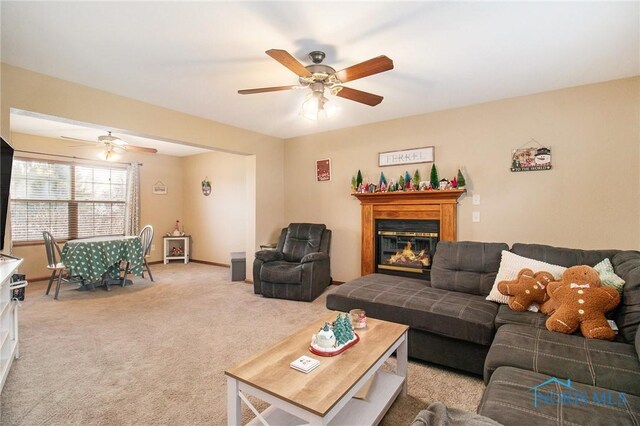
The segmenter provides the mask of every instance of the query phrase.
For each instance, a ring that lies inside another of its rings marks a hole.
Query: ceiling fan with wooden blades
[[[115,153],[125,151],[133,151],[149,153],[157,153],[157,149],[145,147],[129,145],[128,143],[120,138],[113,136],[110,130],[107,135],[98,136],[97,141],[83,139],[65,136],[61,136],[62,139],[72,140],[95,144],[101,144],[104,146],[105,152],[109,153],[111,152]]]
[[[299,85],[269,87],[253,89],[238,90],[238,94],[253,94],[303,88],[311,88],[311,93],[303,106],[303,113],[306,117],[305,106],[309,102],[312,110],[322,110],[328,101],[324,96],[325,88],[330,94],[371,106],[375,106],[384,100],[382,96],[346,87],[342,84],[393,69],[393,61],[385,55],[379,56],[338,71],[331,67],[322,63],[325,57],[325,53],[321,51],[314,51],[308,54],[313,64],[305,66],[285,50],[272,49],[265,52],[267,54],[297,75],[299,79]]]

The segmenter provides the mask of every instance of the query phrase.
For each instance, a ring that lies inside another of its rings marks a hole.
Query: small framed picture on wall
[[[316,181],[318,182],[331,181],[331,159],[324,159],[322,160],[316,160]]]
[[[163,182],[159,181],[158,181],[153,185],[152,190],[153,194],[160,195],[166,195],[167,193],[167,187]]]

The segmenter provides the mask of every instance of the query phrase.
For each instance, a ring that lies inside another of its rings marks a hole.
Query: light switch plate
[[[472,212],[472,222],[480,222],[480,213],[479,211],[476,211]]]
[[[475,205],[480,205],[480,195],[478,194],[474,194],[472,198],[472,204]]]

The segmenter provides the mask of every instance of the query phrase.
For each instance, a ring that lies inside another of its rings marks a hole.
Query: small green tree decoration
[[[458,169],[457,176],[457,187],[461,189],[463,189],[464,188],[466,184],[464,176],[462,174],[460,169]]]
[[[352,192],[356,192],[357,190],[357,181],[355,175],[353,175],[351,181],[351,188]]]
[[[399,176],[401,177],[398,180],[398,191],[403,191],[405,186],[405,180],[403,176]]]
[[[345,313],[344,315],[346,328],[350,335],[349,340],[353,338],[354,336],[354,332],[352,323],[350,317]]]
[[[379,187],[383,186],[381,185],[383,184],[387,185],[387,182],[386,177],[385,177],[383,172],[381,172],[379,183]]]
[[[405,177],[404,175],[405,183],[405,187],[408,189],[412,188],[411,187],[411,176],[408,171],[405,171]]]
[[[438,189],[439,187],[439,179],[435,164],[435,162],[432,166],[430,174],[430,182],[432,189]]]
[[[417,168],[413,176],[412,183],[413,186],[415,190],[419,189],[420,185],[421,177],[418,169]]]
[[[356,187],[359,188],[363,181],[362,174],[360,170],[358,170],[357,174],[356,183]]]
[[[343,315],[339,314],[333,324],[333,331],[336,338],[336,342],[340,345],[344,345],[345,344],[354,338],[354,334],[349,317],[345,314]]]

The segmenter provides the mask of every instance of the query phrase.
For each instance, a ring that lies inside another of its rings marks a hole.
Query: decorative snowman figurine
[[[335,336],[328,323],[325,322],[324,327],[316,334],[314,339],[315,343],[318,347],[325,348],[330,348],[335,347],[336,340]]]

